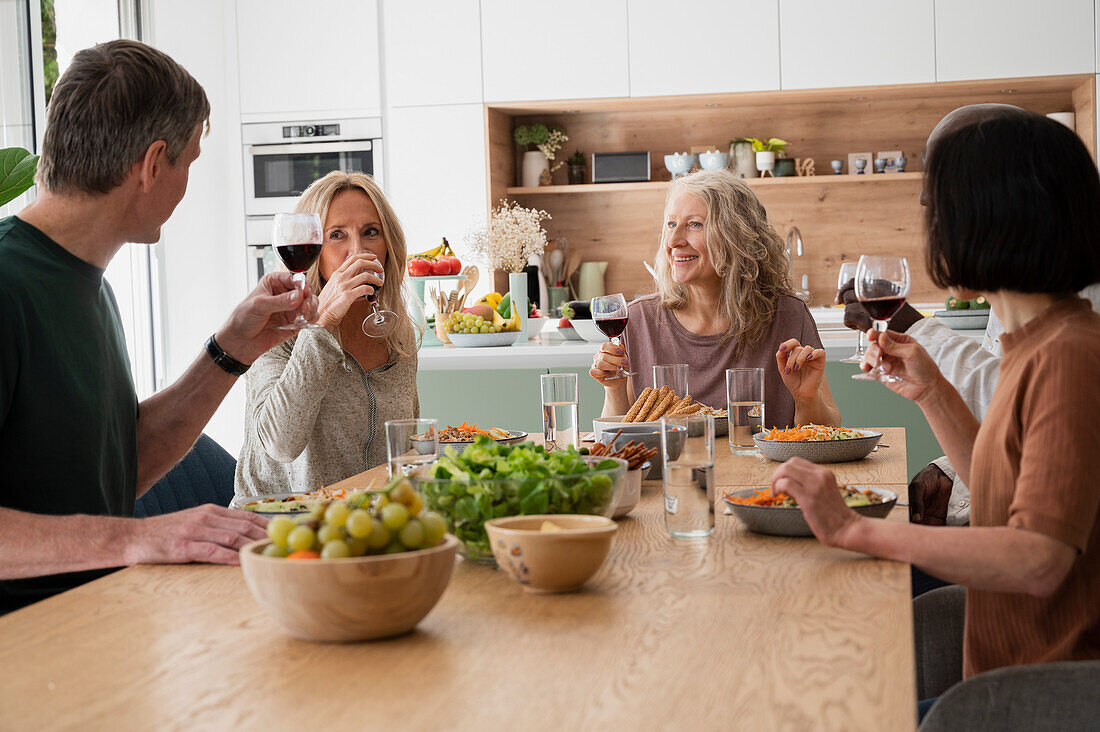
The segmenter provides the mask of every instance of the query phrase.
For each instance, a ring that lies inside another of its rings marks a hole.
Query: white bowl
[[[615,492],[613,499],[612,518],[619,518],[627,515],[634,509],[640,500],[641,492],[641,485],[643,478],[650,470],[651,464],[647,462],[635,470],[628,470],[623,481]]]
[[[729,154],[721,152],[710,151],[699,154],[699,163],[701,168],[705,170],[716,170],[726,168],[729,162]]]
[[[480,333],[476,334],[468,333],[449,333],[448,336],[454,346],[462,348],[479,347],[509,346],[519,340],[522,334],[516,330],[511,332],[487,333]]]
[[[527,339],[536,339],[550,319],[544,317],[542,318],[528,318]]]
[[[576,331],[572,326],[568,327],[561,327],[559,326],[555,328],[559,334],[566,340],[573,341],[585,341]]]
[[[674,178],[689,172],[697,161],[697,155],[686,153],[676,153],[663,156],[666,169],[671,173]]]
[[[594,320],[588,319],[570,319],[576,333],[584,340],[588,342],[599,343],[607,342],[609,338],[596,327]]]

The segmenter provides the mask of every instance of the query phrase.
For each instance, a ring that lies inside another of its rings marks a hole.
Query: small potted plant
[[[782,153],[789,143],[779,138],[771,138],[766,141],[755,138],[748,138],[756,154],[756,167],[762,173],[765,171],[774,171],[776,164],[776,160],[777,154]]]
[[[514,140],[518,144],[526,147],[522,163],[521,185],[525,187],[533,187],[550,184],[550,175],[565,163],[560,161],[551,167],[550,163],[554,160],[557,153],[568,139],[562,127],[554,125],[533,124],[518,126],[514,132]]]
[[[584,184],[586,179],[585,154],[579,151],[575,151],[568,159],[568,181],[570,185],[577,185]]]

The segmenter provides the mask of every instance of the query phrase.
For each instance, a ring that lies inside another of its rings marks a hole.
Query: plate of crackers
[[[719,436],[728,434],[728,417],[726,411],[708,406],[696,401],[689,395],[680,396],[667,385],[658,389],[648,387],[639,395],[626,415],[600,417],[593,421],[594,432],[598,433],[619,428],[625,425],[633,425],[646,424],[658,428],[661,417],[695,414],[705,414],[713,416],[715,420],[715,435]]]

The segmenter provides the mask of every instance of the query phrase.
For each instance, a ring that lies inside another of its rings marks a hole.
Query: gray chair
[[[965,603],[965,587],[948,586],[925,593],[914,600],[914,622],[918,699],[938,698],[920,725],[920,732],[968,730],[996,730],[1030,732],[1036,730],[1100,730],[1100,661],[1063,662],[998,668],[962,681],[962,658]]]
[[[958,585],[951,585],[926,592],[913,600],[915,649],[918,699],[929,699],[939,696],[962,679],[963,634],[965,610],[965,588]]]
[[[1004,731],[1018,732],[1093,730],[1100,728],[1100,660],[1002,667],[975,676],[951,688],[939,698],[929,711],[920,727],[920,732],[941,732],[961,730]]]

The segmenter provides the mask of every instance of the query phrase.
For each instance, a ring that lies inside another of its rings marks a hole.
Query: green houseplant
[[[533,124],[516,126],[513,136],[516,143],[527,148],[523,158],[521,186],[532,187],[550,184],[550,175],[565,162],[560,161],[551,167],[550,163],[555,159],[557,153],[568,138],[563,128],[556,125]]]
[[[0,206],[7,204],[26,191],[33,185],[39,156],[31,154],[28,150],[17,147],[0,149]]]
[[[586,178],[585,161],[585,154],[577,150],[567,159],[568,165],[568,181],[570,185],[576,185],[583,184]]]
[[[756,154],[756,167],[762,173],[765,171],[772,172],[775,168],[775,163],[777,154],[782,154],[789,143],[783,139],[773,137],[765,141],[757,138],[744,138],[753,145],[752,146]]]

